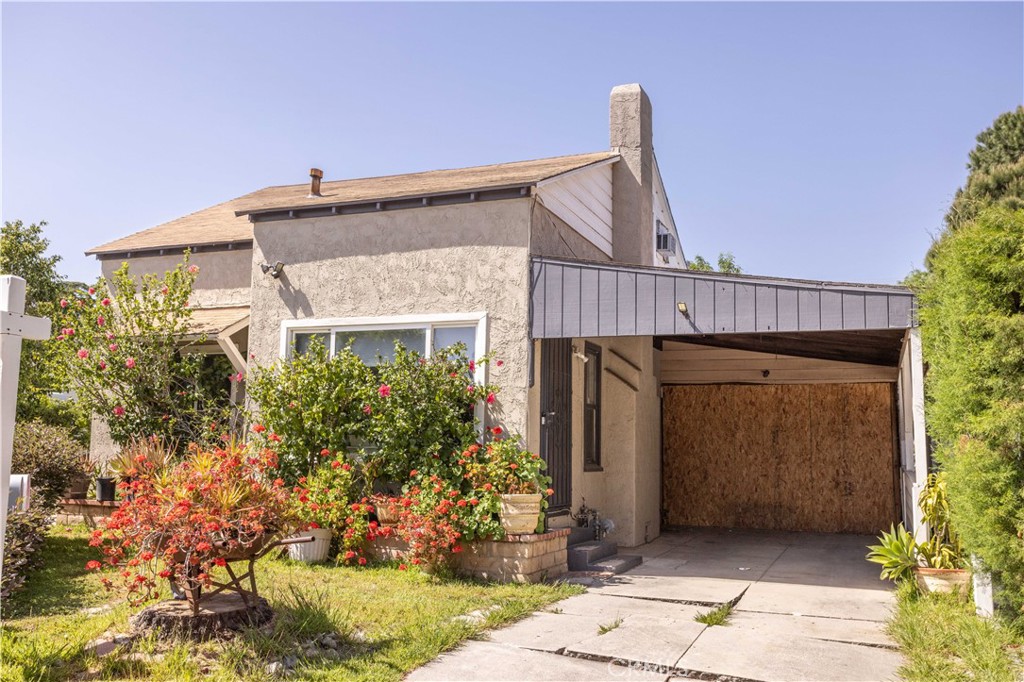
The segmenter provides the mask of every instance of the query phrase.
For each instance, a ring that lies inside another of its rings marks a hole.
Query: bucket
[[[298,533],[291,537],[307,537],[311,536],[315,539],[311,542],[292,544],[287,546],[289,558],[308,563],[327,561],[329,555],[332,533],[331,529],[317,528]]]

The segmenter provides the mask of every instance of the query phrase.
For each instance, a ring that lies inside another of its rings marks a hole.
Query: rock
[[[284,668],[291,670],[295,668],[298,662],[298,658],[293,655],[288,655],[283,658],[282,661]]]
[[[89,643],[84,652],[94,654],[99,657],[108,655],[114,651],[119,647],[130,647],[135,637],[123,634],[117,633],[98,638]]]
[[[265,666],[265,673],[270,677],[282,677],[286,672],[286,667],[281,661],[275,661]]]
[[[128,620],[134,635],[154,633],[158,639],[185,637],[195,640],[201,640],[220,635],[226,632],[242,630],[247,627],[257,627],[269,621],[274,614],[265,599],[258,597],[252,606],[247,606],[240,595],[232,593],[221,593],[201,600],[198,614],[194,616],[188,602],[173,600],[165,600],[144,609]]]
[[[350,633],[349,638],[352,642],[361,643],[366,643],[370,641],[370,639],[366,633],[362,629],[356,628]]]
[[[331,650],[335,650],[339,647],[339,643],[332,634],[328,634],[323,636],[320,640],[321,646]]]

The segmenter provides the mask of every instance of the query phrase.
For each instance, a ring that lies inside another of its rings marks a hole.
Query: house
[[[664,526],[695,525],[873,533],[898,520],[922,527],[914,500],[926,474],[921,352],[912,293],[902,287],[824,282],[689,271],[655,154],[651,101],[638,84],[614,87],[610,100],[610,144],[608,150],[540,160],[352,180],[324,181],[315,168],[308,184],[269,187],[94,248],[106,276],[127,260],[135,272],[164,272],[189,248],[201,270],[194,295],[195,321],[210,336],[210,352],[224,352],[241,372],[249,361],[266,364],[319,335],[330,346],[350,338],[366,358],[388,353],[395,339],[422,352],[463,340],[475,355],[493,351],[504,363],[478,369],[503,388],[487,419],[517,433],[544,457],[554,480],[549,525],[566,526],[583,503],[614,522],[618,544],[632,547],[655,538]]]

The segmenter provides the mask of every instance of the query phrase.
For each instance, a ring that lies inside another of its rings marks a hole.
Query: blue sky
[[[965,171],[974,137],[998,115],[1024,101],[1024,3],[442,4],[2,4],[2,219],[49,220],[48,233],[71,278],[92,279],[99,267],[81,252],[94,245],[268,185],[305,182],[311,165],[334,179],[498,162],[607,149],[607,94],[618,83],[641,82],[654,103],[656,151],[687,256],[732,251],[746,272],[818,279],[895,282],[919,264]]]

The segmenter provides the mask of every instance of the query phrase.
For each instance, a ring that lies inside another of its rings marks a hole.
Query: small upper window
[[[601,347],[587,342],[585,349],[584,390],[584,470],[601,470]]]

